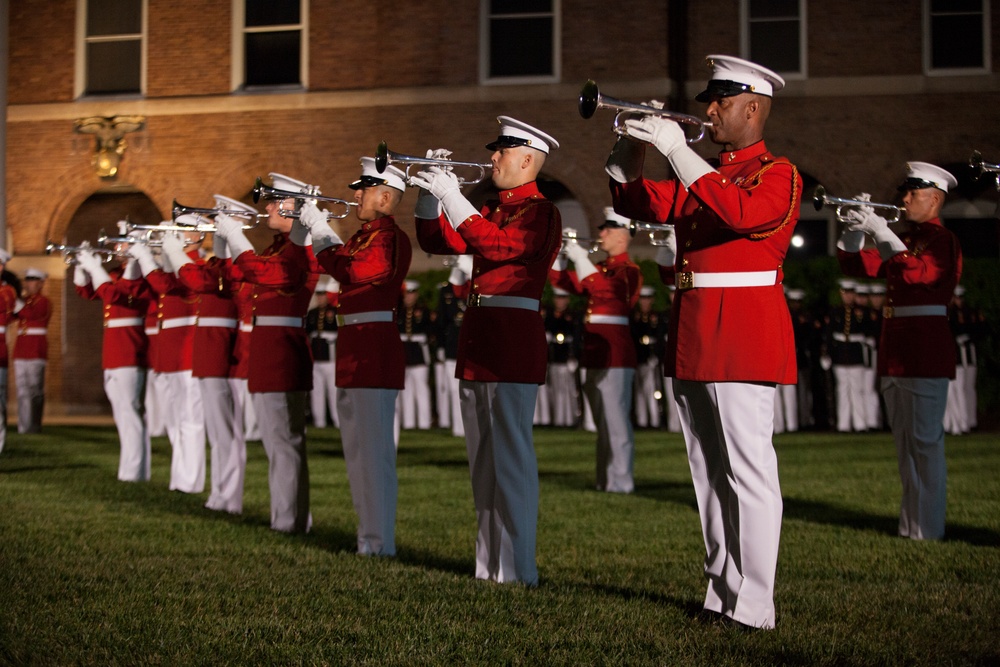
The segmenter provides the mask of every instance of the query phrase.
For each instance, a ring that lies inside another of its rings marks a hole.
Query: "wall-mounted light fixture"
[[[76,119],[74,123],[74,131],[81,134],[90,134],[95,136],[95,149],[92,164],[98,176],[105,179],[115,178],[121,159],[128,145],[124,138],[125,134],[142,130],[145,126],[146,118],[140,115],[119,115],[108,117],[95,116]]]

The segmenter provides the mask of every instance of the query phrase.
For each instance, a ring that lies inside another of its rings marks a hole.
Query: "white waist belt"
[[[195,325],[196,321],[196,316],[189,316],[187,317],[181,317],[165,319],[160,322],[160,329],[163,330]]]
[[[303,318],[299,317],[281,316],[255,316],[253,320],[253,326],[293,327],[300,328],[304,326]]]
[[[409,342],[420,343],[422,344],[427,342],[427,338],[426,334],[404,334],[404,342]]]
[[[729,272],[696,273],[692,272],[676,272],[676,289],[739,287],[772,286],[776,284],[777,276],[777,270],[769,271]]]
[[[318,337],[328,341],[335,341],[337,338],[337,332],[330,332],[324,331],[318,333],[317,336]]]
[[[110,318],[104,321],[104,328],[118,328],[142,326],[145,320],[139,316],[134,318]]]
[[[30,327],[20,331],[21,335],[40,335],[44,336],[47,332],[47,328],[35,327]]]
[[[250,333],[253,329],[253,324],[245,322],[239,322],[239,331],[245,333]]]
[[[841,332],[835,332],[831,335],[833,339],[839,342],[863,343],[867,340],[864,334],[854,334],[846,335]]]
[[[916,306],[898,306],[900,307],[887,306],[883,308],[883,314],[884,318],[927,316],[947,316],[947,307],[944,305],[918,305]]]
[[[586,322],[592,324],[628,325],[629,325],[629,319],[625,316],[621,316],[602,314],[590,314],[586,316]]]
[[[529,310],[537,312],[540,306],[540,300],[526,297],[501,295],[489,295],[472,293],[469,297],[467,302],[469,307],[498,307],[515,308]]]
[[[390,322],[394,321],[394,316],[393,311],[368,311],[341,315],[341,314],[336,315],[338,326],[347,326],[366,323],[381,322]]]
[[[4,325],[0,325],[0,334],[2,334],[6,333],[6,331],[7,327]]]
[[[146,335],[149,336],[153,336],[157,334],[158,334],[158,328],[152,327],[148,327],[144,329]]]
[[[197,320],[197,326],[202,327],[219,327],[233,329],[237,328],[237,320],[234,318],[210,317],[199,317]]]

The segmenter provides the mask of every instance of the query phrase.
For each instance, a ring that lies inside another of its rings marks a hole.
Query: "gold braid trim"
[[[365,249],[371,244],[377,234],[378,235],[381,231],[385,231],[380,229],[373,231],[362,241],[355,247],[350,250],[349,253],[352,256],[361,251]]]
[[[793,217],[794,211],[794,204],[797,198],[799,189],[798,182],[798,171],[795,165],[789,162],[783,161],[776,161],[765,165],[743,182],[745,183],[750,182],[750,186],[744,185],[740,187],[750,190],[754,189],[761,184],[764,173],[777,164],[782,164],[791,167],[792,171],[792,187],[790,205],[785,217],[779,225],[773,229],[765,232],[754,233],[749,235],[750,239],[758,240],[767,238],[775,234],[785,227]]]

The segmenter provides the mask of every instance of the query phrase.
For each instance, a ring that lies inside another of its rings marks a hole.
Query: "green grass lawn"
[[[948,538],[942,542],[916,543],[895,537],[899,492],[894,449],[890,435],[784,434],[776,438],[785,508],[776,591],[778,626],[775,631],[747,634],[696,619],[705,588],[699,523],[681,436],[648,430],[637,434],[636,493],[626,497],[593,491],[594,435],[580,431],[536,430],[541,484],[538,554],[541,585],[535,590],[474,580],[475,524],[463,442],[441,431],[403,433],[398,465],[400,483],[396,559],[362,558],[354,554],[355,521],[337,430],[310,432],[309,455],[314,532],[294,537],[270,531],[265,457],[259,442],[249,446],[245,510],[242,516],[221,515],[202,508],[206,496],[168,492],[169,444],[155,440],[152,483],[117,483],[117,436],[111,427],[51,427],[42,436],[9,435],[0,459],[0,664],[312,664],[887,665],[998,664],[1000,653],[1000,438],[987,433],[948,438]]]

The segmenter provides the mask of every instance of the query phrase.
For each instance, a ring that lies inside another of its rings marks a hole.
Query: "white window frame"
[[[231,92],[246,90],[256,92],[272,90],[308,89],[309,57],[309,0],[300,0],[300,23],[280,26],[288,31],[298,30],[300,34],[300,84],[285,84],[273,86],[257,86],[247,89],[245,83],[245,34],[255,32],[273,32],[276,26],[257,26],[249,28],[245,27],[245,0],[232,0],[233,27],[232,36]]]
[[[945,68],[933,69],[931,61],[932,42],[931,29],[931,0],[923,0],[923,71],[926,76],[947,76],[983,74],[991,72],[991,21],[990,12],[991,2],[987,0],[980,0],[982,9],[983,48],[982,61],[984,66],[976,68]]]
[[[561,5],[562,0],[552,0],[551,16],[553,20],[553,36],[552,71],[551,75],[508,77],[490,77],[489,73],[490,69],[490,28],[492,16],[490,12],[490,0],[480,0],[479,79],[481,85],[505,85],[558,83],[561,79],[561,40],[562,36]],[[503,18],[522,18],[545,17],[550,16],[550,12],[533,12],[520,14],[504,14]]]
[[[799,12],[799,56],[800,70],[795,72],[777,71],[785,80],[802,80],[808,78],[808,45],[807,41],[808,31],[808,23],[807,4],[806,0],[798,0]],[[740,0],[739,10],[740,14],[740,49],[741,57],[745,59],[752,59],[750,55],[750,27],[751,23],[749,5],[750,0]]]
[[[140,41],[140,90],[136,92],[120,93],[99,93],[91,96],[97,98],[120,96],[125,97],[138,95],[142,96],[146,95],[147,78],[148,16],[148,0],[141,0],[141,32],[137,34],[128,34],[91,37],[87,36],[87,17],[89,0],[77,0],[76,23],[76,42],[74,88],[74,98],[80,98],[87,95],[88,82],[87,77],[87,45],[91,43],[119,41],[129,41],[137,39]]]

